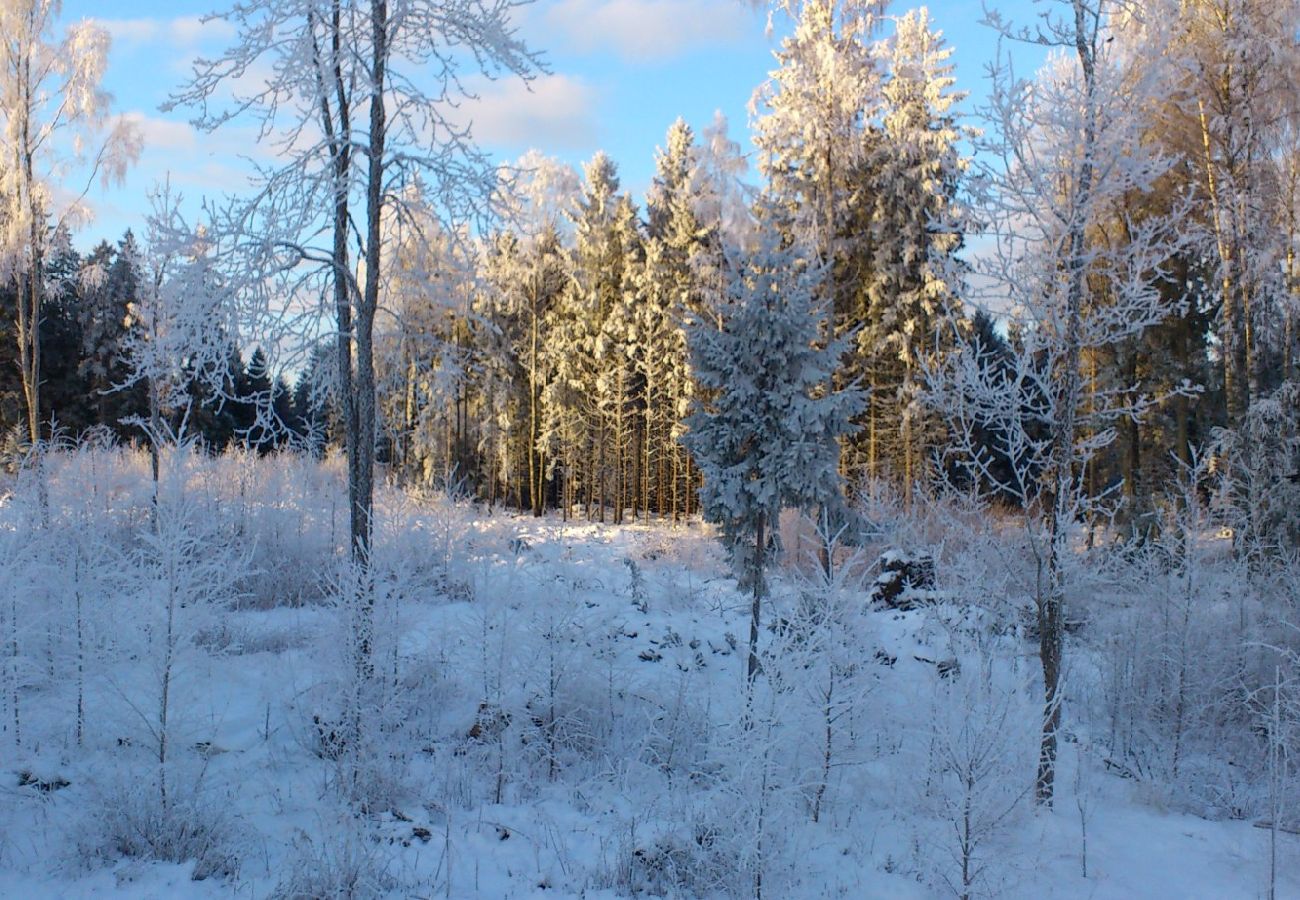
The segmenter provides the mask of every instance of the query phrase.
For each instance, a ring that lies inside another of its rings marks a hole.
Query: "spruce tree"
[[[705,284],[718,266],[720,251],[720,210],[713,210],[714,219],[704,218],[712,208],[709,183],[701,177],[699,153],[691,128],[679,118],[669,129],[665,148],[657,155],[656,172],[647,200],[647,231],[640,311],[641,346],[639,357],[645,393],[641,464],[644,473],[643,504],[661,513],[675,517],[689,510],[694,484],[690,459],[681,446],[682,423],[694,391],[682,322],[689,315],[706,316]]]
[[[779,66],[755,94],[751,107],[765,112],[756,119],[754,141],[759,150],[759,169],[767,179],[764,219],[788,240],[804,243],[828,269],[818,288],[830,303],[831,324],[839,335],[852,329],[852,311],[865,274],[870,230],[863,218],[869,201],[865,165],[879,136],[870,125],[881,103],[881,74],[868,45],[879,24],[877,4],[860,0],[803,0],[793,32],[774,54]]]
[[[635,506],[640,474],[635,423],[644,420],[644,382],[637,362],[642,346],[640,307],[642,303],[638,274],[644,267],[643,244],[636,210],[630,199],[623,195],[617,204],[613,235],[617,254],[621,255],[620,282],[602,322],[596,345],[596,402],[601,419],[602,473],[608,484],[601,494],[612,499],[613,522],[621,523],[629,503]]]
[[[619,180],[614,162],[601,151],[584,167],[585,183],[573,215],[576,242],[570,257],[570,284],[549,322],[546,356],[554,376],[547,389],[542,441],[553,461],[562,465],[567,507],[576,500],[575,489],[581,487],[588,517],[596,511],[603,520],[606,502],[611,499],[609,430],[611,406],[607,396],[612,382],[602,379],[601,364],[607,348],[606,319],[621,302],[625,286],[625,267],[632,217],[619,193]]]
[[[690,420],[686,441],[702,472],[701,503],[706,519],[719,524],[735,573],[752,594],[747,677],[751,684],[759,669],[757,648],[762,602],[767,593],[767,570],[777,546],[776,535],[781,508],[836,505],[842,500],[838,438],[847,432],[864,399],[856,388],[832,390],[832,380],[848,341],[840,339],[824,344],[825,312],[816,295],[821,269],[780,244],[779,237],[768,232],[754,253],[734,261],[724,302],[722,326],[697,319],[688,331],[693,369],[706,397]]]
[[[926,9],[900,17],[891,42],[883,49],[889,69],[883,92],[882,137],[868,162],[871,241],[862,307],[855,313],[858,355],[870,393],[864,434],[857,444],[864,449],[867,474],[877,476],[888,470],[909,489],[920,480],[925,448],[935,443],[937,422],[923,412],[919,399],[921,375],[951,343],[951,323],[959,307],[955,276],[962,239],[953,219],[956,193],[965,164],[957,145],[962,135],[951,107],[962,95],[953,91],[951,51],[932,27]]]

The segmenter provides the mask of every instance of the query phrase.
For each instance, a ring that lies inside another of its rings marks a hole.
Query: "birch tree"
[[[521,3],[504,0],[469,0],[449,6],[429,0],[253,0],[214,16],[232,26],[238,37],[229,49],[212,59],[195,61],[193,76],[168,103],[197,108],[196,124],[209,131],[235,121],[256,121],[262,141],[284,162],[260,169],[252,196],[224,206],[215,227],[231,236],[230,262],[273,280],[260,287],[255,315],[283,331],[285,296],[320,296],[332,323],[347,453],[351,557],[362,568],[368,566],[371,546],[376,428],[374,332],[384,274],[384,222],[389,211],[400,218],[406,205],[402,189],[419,181],[426,187],[424,201],[454,234],[456,223],[487,214],[496,172],[474,143],[459,107],[470,95],[466,80],[472,75],[532,77],[538,64],[515,32],[514,11]],[[315,345],[318,331],[300,346]]]
[[[209,131],[234,121],[256,121],[261,139],[281,162],[260,169],[251,197],[228,202],[213,219],[227,249],[226,265],[252,273],[242,286],[252,299],[249,314],[304,352],[320,341],[323,315],[331,321],[324,334],[333,338],[348,469],[349,550],[363,587],[353,655],[358,683],[369,683],[372,675],[373,598],[367,586],[372,544],[376,424],[375,324],[384,280],[384,225],[387,215],[403,216],[403,189],[421,182],[428,208],[446,223],[447,234],[459,233],[457,224],[487,214],[496,172],[476,145],[462,111],[471,75],[532,77],[539,66],[516,33],[514,0],[466,0],[450,5],[430,0],[251,0],[217,15],[237,32],[233,46],[214,58],[195,61],[193,76],[169,102],[197,108],[196,124]],[[294,343],[284,338],[293,303],[310,306]],[[353,710],[350,728],[359,736],[361,711]]]
[[[143,387],[147,395],[148,418],[131,421],[148,437],[156,512],[160,475],[160,447],[170,440],[181,442],[185,438],[191,416],[195,381],[217,404],[236,399],[228,378],[232,333],[238,333],[231,317],[233,310],[220,275],[214,271],[212,255],[201,228],[190,225],[181,215],[182,198],[166,183],[154,192],[146,251],[128,259],[138,285],[136,299],[128,305],[122,348],[127,377],[115,386],[118,391]]]
[[[0,175],[0,277],[14,282],[18,299],[16,329],[21,380],[26,410],[28,439],[35,445],[41,438],[41,352],[39,332],[46,281],[45,261],[50,235],[85,219],[90,214],[84,198],[96,180],[119,182],[140,151],[140,134],[128,121],[109,117],[112,97],[101,88],[109,46],[108,32],[91,22],[80,22],[56,37],[56,24],[61,14],[61,0],[5,0],[0,3],[0,122],[3,145]],[[85,182],[79,185],[69,179],[86,171]],[[71,200],[60,198],[73,183]]]
[[[1263,3],[1252,0],[1196,0],[1173,8],[1161,7],[1165,15],[1178,15],[1184,26],[1174,49],[1185,61],[1174,86],[1179,98],[1177,124],[1193,150],[1187,154],[1195,177],[1202,220],[1206,225],[1206,249],[1214,265],[1217,284],[1224,401],[1228,427],[1241,425],[1252,401],[1266,392],[1264,339],[1268,321],[1276,315],[1285,290],[1281,276],[1286,251],[1274,218],[1280,192],[1272,167],[1300,60],[1300,45],[1293,26],[1300,9],[1296,2]]]
[[[392,458],[404,475],[449,482],[469,474],[474,440],[468,414],[474,351],[471,338],[473,289],[472,256],[476,249],[463,235],[449,234],[429,205],[418,181],[404,190],[399,202],[388,208],[382,233],[384,278],[380,290],[385,302],[379,313],[375,336],[375,362],[378,385],[380,423],[392,443]]]
[[[505,222],[526,243],[547,238],[552,231],[561,243],[566,244],[572,240],[573,222],[571,216],[581,191],[581,178],[572,166],[531,149],[512,164],[498,167],[498,192]]]
[[[951,362],[930,372],[930,399],[948,416],[953,452],[961,465],[1004,497],[1014,497],[1026,511],[1027,542],[1037,564],[1036,610],[1044,701],[1035,795],[1039,803],[1050,804],[1054,793],[1058,734],[1062,723],[1066,581],[1075,521],[1107,509],[1107,497],[1090,494],[1083,474],[1089,460],[1112,440],[1117,422],[1144,415],[1154,400],[1122,389],[1086,396],[1080,361],[1082,354],[1143,333],[1171,311],[1159,288],[1167,277],[1164,266],[1181,245],[1177,225],[1183,210],[1136,219],[1125,200],[1148,191],[1173,162],[1142,142],[1142,125],[1151,108],[1153,80],[1126,79],[1111,38],[1116,18],[1133,10],[1107,0],[1070,0],[1029,29],[1016,29],[995,13],[990,23],[1005,35],[1055,49],[1035,81],[1019,79],[1003,60],[994,70],[986,117],[989,136],[974,164],[978,223],[988,242],[975,261],[971,290],[976,302],[1005,308],[1018,336],[1010,359],[997,358],[979,341],[967,341]],[[1098,224],[1122,220],[1127,239],[1117,243],[1098,238]]]
[[[715,226],[723,243],[733,247],[750,246],[755,227],[753,205],[756,189],[745,181],[750,163],[738,143],[730,138],[728,120],[720,111],[716,111],[713,120],[701,130],[694,177],[697,193],[697,214],[701,221]]]

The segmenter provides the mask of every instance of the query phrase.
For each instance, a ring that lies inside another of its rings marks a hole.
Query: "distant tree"
[[[1280,344],[1281,307],[1287,290],[1283,276],[1287,250],[1275,217],[1282,196],[1274,163],[1280,156],[1281,126],[1295,97],[1294,87],[1300,68],[1300,41],[1294,27],[1300,4],[1293,0],[1266,3],[1255,0],[1200,0],[1184,4],[1153,4],[1145,19],[1158,24],[1167,17],[1181,22],[1171,50],[1182,61],[1164,86],[1174,110],[1165,109],[1163,133],[1155,138],[1183,156],[1197,189],[1196,219],[1203,225],[1201,255],[1211,263],[1218,303],[1218,330],[1226,422],[1232,428],[1242,425],[1253,400],[1265,396],[1277,380],[1266,369],[1271,347]],[[1151,66],[1149,44],[1141,49],[1141,59]]]
[[[547,226],[533,238],[522,240],[511,231],[498,234],[481,260],[487,289],[480,294],[480,312],[490,326],[479,330],[479,352],[482,363],[487,419],[501,443],[491,465],[511,469],[511,460],[519,460],[515,482],[522,498],[526,488],[527,506],[536,517],[542,514],[546,500],[547,453],[543,440],[543,393],[551,377],[547,346],[546,322],[554,315],[568,285],[567,262],[557,229]]]
[[[142,390],[116,390],[116,386],[128,380],[124,354],[130,304],[135,301],[140,289],[141,251],[133,234],[129,229],[115,247],[103,241],[84,262],[77,309],[82,341],[79,356],[78,370],[88,392],[85,401],[91,407],[94,423],[111,429],[120,437],[125,437],[131,432],[124,419],[146,414],[147,401]]]
[[[712,122],[701,130],[693,179],[696,187],[696,214],[702,222],[716,229],[722,242],[731,247],[747,246],[754,231],[753,200],[756,189],[745,181],[749,166],[748,160],[739,143],[731,139],[727,117],[717,110]]]
[[[210,247],[202,228],[191,227],[180,215],[181,198],[166,183],[153,194],[154,209],[150,217],[148,247],[144,256],[140,291],[129,309],[130,318],[124,344],[127,376],[120,386],[127,390],[141,385],[148,394],[148,415],[131,423],[142,429],[149,441],[155,490],[158,486],[161,445],[183,439],[192,426],[191,413],[206,408],[219,414],[232,396],[238,349],[232,344],[234,304],[230,300],[228,286],[215,269]],[[230,438],[209,424],[203,437],[221,447]]]
[[[281,385],[278,378],[273,378],[266,354],[259,346],[254,351],[245,370],[243,382],[237,386],[236,396],[244,411],[238,436],[248,446],[262,453],[268,452],[280,442],[283,432],[278,425],[280,420],[272,418],[277,409],[283,409],[282,405],[277,406],[278,389]]]
[[[573,236],[572,212],[581,190],[581,178],[572,166],[531,149],[513,163],[498,168],[497,202],[501,209],[506,229],[516,234],[526,246],[552,233],[560,244],[570,243]]]
[[[389,439],[389,460],[402,477],[428,479],[436,475],[444,481],[466,478],[475,480],[481,475],[476,452],[477,422],[470,409],[475,400],[473,318],[474,279],[471,274],[476,248],[473,242],[447,231],[417,185],[405,190],[401,210],[393,209],[385,221],[385,314],[375,334],[375,363],[382,434]]]
[[[1025,495],[1017,479],[1022,476],[1032,481],[1041,474],[1041,463],[1031,460],[1028,447],[1018,447],[1015,436],[995,417],[974,417],[967,422],[968,432],[955,437],[945,448],[945,476],[949,482],[963,489],[969,488],[995,501],[1016,505],[1022,503]],[[997,320],[986,309],[976,309],[969,322],[969,329],[960,351],[980,360],[989,383],[1008,386],[1015,384],[1021,342],[1010,340],[1000,332]],[[1031,423],[1031,411],[1042,399],[1035,390],[1025,389],[1017,426],[1011,431],[1024,432],[1031,442],[1046,439],[1045,425]],[[977,467],[970,466],[966,447],[973,448],[968,452],[984,461]],[[976,397],[965,397],[962,402],[976,403]]]
[[[66,228],[50,238],[45,258],[45,284],[42,316],[38,330],[45,357],[41,379],[43,416],[48,424],[56,425],[61,439],[74,438],[95,421],[86,383],[81,376],[78,365],[83,338],[78,312],[80,296],[88,285],[82,257],[72,246]]]
[[[866,471],[876,476],[887,468],[908,490],[922,482],[926,451],[937,444],[939,422],[920,403],[924,368],[952,346],[948,324],[959,310],[961,268],[954,263],[962,245],[962,233],[952,224],[957,193],[966,164],[958,145],[964,135],[952,106],[964,95],[953,90],[951,53],[923,7],[898,18],[892,38],[881,51],[881,68],[887,68],[878,141],[874,141],[864,162],[864,204],[868,209],[870,238],[863,293],[851,318],[857,329],[857,354],[868,396],[864,441]]]
[[[868,126],[880,109],[882,72],[868,45],[882,21],[875,0],[783,0],[774,4],[794,19],[794,30],[774,53],[778,65],[767,82],[756,91],[751,105],[756,114],[754,142],[759,152],[759,170],[766,178],[763,228],[777,228],[787,240],[800,242],[829,268],[817,287],[830,302],[829,323],[839,335],[852,328],[851,315],[865,275],[871,231],[862,218],[868,203],[865,163],[879,136]]]
[[[570,282],[560,301],[551,309],[545,354],[552,377],[545,390],[541,442],[553,466],[559,466],[561,506],[566,509],[577,499],[576,491],[580,488],[587,513],[601,516],[610,497],[611,460],[607,457],[611,407],[607,396],[613,384],[602,380],[607,345],[603,335],[607,319],[623,298],[627,253],[635,231],[635,215],[621,193],[615,163],[601,151],[584,167],[585,183],[573,215],[576,242],[570,256]]]
[[[120,180],[140,149],[139,131],[124,119],[107,120],[112,97],[100,88],[109,46],[108,31],[88,20],[72,26],[57,40],[53,34],[62,6],[60,0],[3,0],[0,11],[0,121],[3,125],[3,156],[0,167],[0,277],[17,285],[16,333],[29,439],[34,445],[41,438],[40,386],[42,382],[40,332],[47,281],[46,264],[51,238],[89,214],[82,200],[95,179]],[[57,201],[55,191],[69,192],[68,168],[77,163],[89,163],[90,175],[80,189],[72,185],[72,202]],[[54,138],[63,133],[75,137],[70,143]]]
[[[340,412],[334,392],[335,380],[332,375],[333,362],[328,348],[322,345],[309,352],[307,363],[299,374],[293,386],[290,424],[297,441],[314,456],[321,457],[328,446],[337,446],[340,440]]]
[[[683,323],[688,315],[713,318],[708,308],[712,286],[721,267],[723,210],[717,191],[724,189],[716,179],[729,177],[727,172],[707,171],[703,165],[720,165],[720,157],[705,158],[689,126],[680,119],[670,127],[664,148],[657,154],[655,175],[647,199],[647,222],[644,263],[639,272],[640,285],[635,356],[644,393],[641,433],[642,505],[666,515],[689,514],[696,478],[690,458],[681,447],[682,426],[694,392]]]

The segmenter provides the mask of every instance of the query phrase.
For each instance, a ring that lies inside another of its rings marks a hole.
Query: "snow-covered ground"
[[[612,527],[496,514],[439,499],[386,498],[375,646],[377,678],[387,684],[374,715],[380,735],[367,750],[367,812],[343,802],[340,689],[346,682],[346,611],[317,599],[216,608],[178,662],[170,739],[172,802],[186,811],[160,827],[176,828],[190,815],[211,827],[215,876],[194,882],[195,863],[154,862],[128,850],[120,829],[146,823],[157,770],[145,712],[158,671],[149,647],[120,636],[134,627],[131,604],[153,595],[113,588],[114,599],[85,598],[112,609],[93,629],[104,651],[87,671],[82,746],[69,726],[73,686],[61,654],[57,676],[24,685],[25,743],[4,762],[0,788],[0,898],[366,896],[482,898],[753,895],[761,878],[764,897],[918,898],[958,894],[961,813],[971,809],[975,895],[1020,898],[1243,898],[1267,896],[1270,834],[1248,821],[1207,820],[1161,808],[1158,791],[1113,773],[1076,722],[1062,746],[1055,808],[1037,810],[1029,799],[1036,748],[1032,645],[951,603],[905,612],[868,609],[860,590],[840,589],[835,603],[850,604],[831,632],[800,631],[792,574],[779,578],[764,623],[795,622],[763,631],[764,671],[747,714],[743,672],[749,610],[710,531],[699,524]],[[1283,833],[1278,843],[1278,897],[1300,897],[1300,837]],[[994,755],[965,793],[946,762]],[[832,710],[831,761],[824,760],[827,710]],[[941,677],[934,662],[950,658],[961,666]]]

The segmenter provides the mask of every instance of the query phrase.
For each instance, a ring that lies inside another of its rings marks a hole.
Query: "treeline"
[[[142,288],[141,247],[129,229],[115,245],[103,240],[85,255],[74,250],[66,235],[55,235],[50,244],[56,249],[45,262],[45,289],[39,331],[41,354],[40,420],[46,429],[43,436],[58,441],[80,439],[95,431],[123,443],[145,442],[149,410],[146,381],[133,376],[127,347],[142,328],[137,310]],[[264,452],[287,446],[323,446],[329,425],[326,410],[306,378],[291,384],[282,376],[273,376],[263,351],[254,349],[247,359],[234,341],[229,341],[220,390],[214,390],[209,379],[189,378],[184,391],[190,401],[165,411],[170,432],[194,439],[215,453],[236,445]],[[15,451],[26,439],[26,413],[14,334],[16,296],[13,283],[0,284],[0,333],[0,416],[7,451]],[[281,429],[259,428],[258,404],[270,404]]]
[[[755,141],[762,184],[749,190],[734,177],[745,164],[715,128],[700,140],[681,122],[669,131],[643,211],[620,189],[612,161],[600,154],[577,176],[556,162],[529,156],[514,171],[516,220],[443,271],[470,271],[462,297],[434,299],[435,314],[411,334],[413,296],[397,301],[408,327],[390,335],[381,405],[396,460],[414,477],[466,483],[481,496],[532,508],[580,508],[595,516],[692,511],[699,474],[680,444],[684,417],[698,396],[681,325],[690,318],[728,316],[718,299],[760,230],[773,231],[823,265],[818,298],[850,345],[834,380],[864,387],[869,399],[843,444],[843,471],[851,493],[880,478],[910,492],[980,477],[995,495],[1010,477],[1034,477],[990,423],[973,440],[983,478],[968,465],[972,440],[954,441],[946,415],[929,396],[929,379],[951,353],[979,348],[985,365],[1052,381],[1052,362],[1016,361],[1057,326],[990,296],[970,262],[1002,251],[1013,259],[1036,234],[986,236],[982,178],[991,167],[1033,167],[1035,160],[1011,158],[971,169],[970,147],[993,159],[1013,136],[1014,122],[985,122],[988,137],[966,127],[955,110],[960,98],[942,36],[923,9],[891,20],[846,2],[799,2],[770,80],[756,91]],[[1162,297],[1149,327],[1107,327],[1107,317],[1125,315],[1116,272],[1091,262],[1078,363],[1083,393],[1080,440],[1095,446],[1083,464],[1088,496],[1113,498],[1125,529],[1153,528],[1166,489],[1202,448],[1227,459],[1254,417],[1297,414],[1279,388],[1294,377],[1300,111],[1287,87],[1299,71],[1294,33],[1258,3],[1233,3],[1242,9],[1226,23],[1206,4],[1183,4],[1159,14],[1108,20],[1107,82],[1129,84],[1143,113],[1137,142],[1168,162],[1157,182],[1135,189],[1081,226],[1081,259],[1123,259],[1125,243],[1143,243],[1142,230],[1177,215],[1180,236],[1135,279]],[[1031,79],[1005,83],[1028,103],[1047,103],[1057,79],[1079,77],[1058,59]],[[1047,441],[1050,421],[1026,424],[1026,440]],[[1043,417],[1032,392],[1021,398],[1026,421]],[[1286,455],[1285,439],[1269,444],[1273,466]],[[1092,414],[1113,406],[1142,411],[1133,415]],[[423,374],[411,354],[438,362]]]
[[[697,511],[698,468],[682,443],[687,417],[702,397],[693,374],[686,334],[691,322],[726,323],[729,285],[765,230],[818,263],[816,305],[831,312],[835,336],[847,339],[836,383],[861,385],[871,398],[846,441],[845,472],[855,490],[874,477],[921,487],[935,469],[943,428],[922,402],[925,367],[952,345],[953,322],[965,322],[959,299],[962,239],[953,213],[964,167],[946,47],[925,13],[909,13],[882,42],[872,30],[843,35],[835,4],[809,4],[778,56],[781,66],[758,96],[765,113],[758,121],[761,191],[741,182],[747,163],[720,119],[700,135],[680,120],[669,128],[642,211],[620,187],[615,163],[602,153],[585,165],[582,177],[560,163],[531,154],[503,171],[509,225],[459,254],[445,242],[425,243],[425,270],[462,273],[462,288],[431,293],[417,280],[411,296],[389,294],[402,327],[377,338],[383,415],[397,464],[412,477],[467,484],[480,496],[539,512],[552,506],[614,521],[649,514],[674,518]],[[843,77],[828,78],[826,47],[856,56]],[[1002,341],[988,322],[990,342]]]
[[[501,230],[473,249],[462,304],[424,321],[414,335],[410,328],[379,337],[380,399],[396,465],[414,478],[466,482],[489,501],[502,500],[539,514],[544,508],[583,509],[588,516],[688,515],[694,511],[699,475],[679,441],[693,391],[683,328],[689,318],[712,315],[708,295],[724,251],[716,189],[701,178],[701,153],[691,129],[680,121],[670,129],[643,215],[621,188],[614,161],[599,153],[585,168],[584,181],[557,163],[533,159],[521,173],[532,191],[553,185],[552,195],[520,208],[520,230]],[[418,291],[404,307],[408,325],[425,314]],[[439,357],[432,368],[417,359],[423,346]]]
[[[399,215],[385,222],[382,310],[375,333],[379,454],[402,479],[450,486],[537,513],[552,507],[604,518],[689,515],[697,509],[698,470],[682,443],[686,417],[699,398],[684,334],[690,321],[726,321],[725,288],[760,231],[774,233],[821,266],[817,300],[848,345],[834,383],[863,387],[868,399],[841,448],[849,491],[883,478],[910,494],[934,485],[986,476],[990,490],[1020,463],[992,427],[974,436],[983,476],[957,456],[946,415],[928,397],[929,378],[957,348],[979,347],[989,365],[1015,371],[1028,333],[1057,327],[982,295],[969,263],[991,251],[969,149],[995,155],[1000,148],[962,124],[948,48],[924,9],[891,20],[858,4],[809,0],[789,6],[792,29],[776,54],[777,68],[754,97],[760,187],[743,183],[746,161],[721,120],[699,134],[680,121],[670,127],[642,208],[622,189],[614,161],[599,153],[579,173],[535,153],[501,170],[498,199],[509,213],[491,234],[449,233],[411,185]],[[1117,81],[1144,91],[1141,143],[1171,162],[1156,181],[1081,226],[1082,251],[1113,254],[1150,223],[1177,214],[1182,238],[1141,274],[1167,307],[1149,326],[1078,347],[1085,441],[1093,427],[1086,413],[1125,396],[1144,413],[1095,424],[1097,449],[1085,462],[1088,495],[1119,497],[1121,522],[1144,528],[1177,470],[1191,465],[1196,448],[1256,453],[1247,431],[1294,435],[1294,393],[1279,390],[1295,377],[1298,225],[1300,205],[1300,108],[1292,86],[1300,72],[1293,28],[1263,4],[1233,0],[1234,16],[1218,16],[1210,3],[1185,3],[1106,24],[1114,39],[1103,60]],[[42,417],[73,433],[98,424],[130,439],[142,394],[113,389],[122,379],[114,349],[129,321],[135,274],[129,237],[80,257],[68,250],[49,262],[52,290],[43,317]],[[263,360],[230,347],[229,396],[192,413],[190,428],[215,449],[244,440],[260,447],[341,445],[333,344],[323,344],[292,371],[273,378]],[[1103,321],[1124,303],[1108,293],[1115,273],[1092,267],[1085,321]],[[1075,78],[1058,59],[1032,79],[1006,84],[1026,99],[1049,97],[1053,79]],[[6,427],[22,421],[22,395],[5,365],[0,410]],[[244,396],[273,401],[280,428],[270,434],[245,408]],[[1272,466],[1284,468],[1294,440],[1266,442]],[[988,122],[988,133],[1006,137],[1008,123]]]

